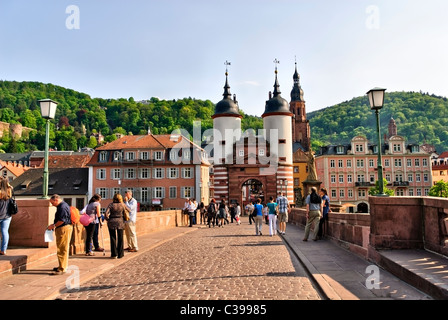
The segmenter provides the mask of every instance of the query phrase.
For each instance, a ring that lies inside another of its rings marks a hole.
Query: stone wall
[[[351,214],[330,212],[329,217],[324,229],[326,238],[336,242],[341,246],[357,254],[367,258],[368,254],[370,227],[370,214]],[[303,208],[293,208],[289,216],[289,222],[299,226],[305,227],[306,223],[306,210]]]

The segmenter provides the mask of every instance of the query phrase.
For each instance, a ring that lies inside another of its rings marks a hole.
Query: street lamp
[[[375,88],[370,90],[367,94],[370,103],[371,109],[375,111],[377,123],[378,143],[378,170],[379,190],[379,194],[376,196],[387,196],[384,192],[383,172],[382,159],[382,147],[380,129],[380,125],[379,114],[382,107],[383,109],[385,92],[388,89],[379,88]]]
[[[288,195],[287,196],[288,193],[288,180],[285,179],[285,183],[286,193],[286,198]]]
[[[46,132],[45,151],[44,162],[43,185],[43,194],[42,199],[48,199],[48,177],[49,179],[48,172],[48,164],[49,142],[49,136],[50,120],[55,118],[55,115],[57,106],[56,102],[49,99],[46,99],[38,101],[40,105],[42,119],[43,117],[46,121]]]

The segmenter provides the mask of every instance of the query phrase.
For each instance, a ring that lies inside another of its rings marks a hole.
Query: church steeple
[[[213,117],[221,116],[240,117],[239,108],[237,100],[235,95],[232,97],[228,80],[228,71],[227,66],[229,66],[231,62],[225,61],[226,69],[225,75],[226,77],[224,89],[223,98],[221,101],[216,104],[215,109],[215,113]]]
[[[295,62],[295,72],[293,76],[294,83],[293,88],[291,92],[291,101],[300,101],[304,102],[304,93],[300,85],[300,76],[297,70],[297,62]]]

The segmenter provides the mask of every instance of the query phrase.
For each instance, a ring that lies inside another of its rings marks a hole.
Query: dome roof
[[[278,82],[277,75],[277,70],[276,73],[274,88],[273,97],[271,97],[271,93],[268,101],[266,101],[265,111],[263,115],[263,117],[273,113],[277,114],[280,113],[291,114],[289,103],[283,98],[281,97],[280,86]]]
[[[224,90],[223,99],[215,105],[215,113],[213,117],[226,115],[231,116],[236,116],[240,117],[242,115],[240,115],[238,103],[235,96],[234,96],[232,100],[232,96],[230,92],[230,87],[228,83],[228,77],[227,79],[228,74],[226,72],[226,82],[224,88]]]

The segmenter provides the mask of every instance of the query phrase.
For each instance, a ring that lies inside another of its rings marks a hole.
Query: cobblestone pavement
[[[56,298],[63,300],[321,300],[320,296],[298,261],[289,251],[279,236],[269,237],[267,225],[263,225],[263,236],[255,236],[255,227],[246,222],[240,225],[233,223],[220,228],[215,227],[195,226],[198,230],[172,240],[142,254],[113,268],[73,290],[61,294]]]

